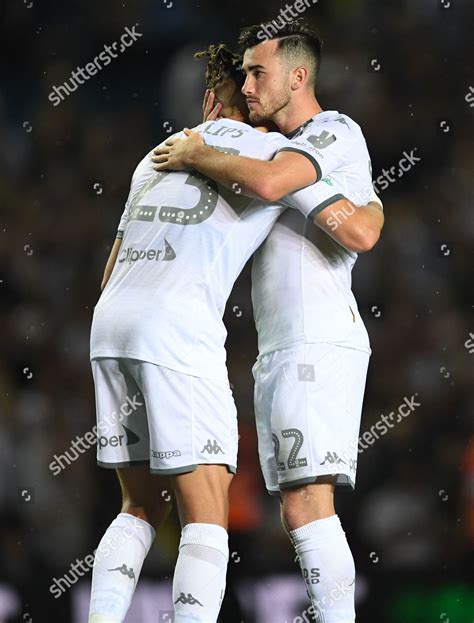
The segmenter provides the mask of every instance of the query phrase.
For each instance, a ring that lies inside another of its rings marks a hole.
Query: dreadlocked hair
[[[231,78],[238,82],[243,82],[242,65],[242,56],[235,54],[226,44],[222,43],[217,45],[210,45],[205,51],[197,52],[194,56],[195,59],[200,59],[205,57],[209,57],[206,75],[206,82],[209,89],[213,90],[219,82],[227,78]]]

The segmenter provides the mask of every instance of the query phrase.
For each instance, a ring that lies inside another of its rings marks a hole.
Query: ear
[[[293,72],[291,83],[292,90],[298,90],[306,86],[308,81],[309,73],[305,67],[301,66],[296,68]]]

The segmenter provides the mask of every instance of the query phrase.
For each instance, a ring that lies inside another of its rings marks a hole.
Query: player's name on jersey
[[[242,137],[246,133],[250,131],[243,128],[244,129],[238,129],[234,127],[231,127],[223,123],[213,123],[204,130],[204,133],[209,134],[215,136],[224,136],[228,135],[229,138],[238,138]]]

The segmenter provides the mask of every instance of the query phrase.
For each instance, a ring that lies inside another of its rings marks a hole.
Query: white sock
[[[130,606],[144,560],[150,549],[156,534],[154,528],[143,520],[127,513],[120,513],[110,525],[102,538],[96,551],[93,568],[89,623],[122,623]]]
[[[175,569],[173,584],[174,622],[179,623],[197,622],[202,623],[216,623],[225,591],[227,567],[229,555],[227,531],[222,527],[215,524],[193,523],[185,526],[182,531],[178,558]]]
[[[354,598],[355,590],[355,569],[353,557],[337,514],[330,517],[314,521],[290,532],[292,541],[299,559],[306,585],[318,623],[355,623],[355,616]]]

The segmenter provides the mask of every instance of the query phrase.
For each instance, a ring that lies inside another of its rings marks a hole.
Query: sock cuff
[[[226,529],[216,524],[198,523],[192,523],[186,525],[182,530],[180,544],[180,549],[185,545],[195,544],[210,547],[220,552],[228,559],[229,554],[228,543],[228,534]]]
[[[126,536],[129,537],[136,536],[141,541],[147,552],[150,548],[156,536],[156,531],[149,523],[138,517],[128,513],[120,513],[109,526],[112,528],[116,527],[122,530],[127,530]]]
[[[290,531],[290,536],[292,541],[295,546],[308,539],[312,540],[313,545],[324,544],[335,532],[343,531],[341,523],[337,513],[336,515],[314,521],[294,530]]]

